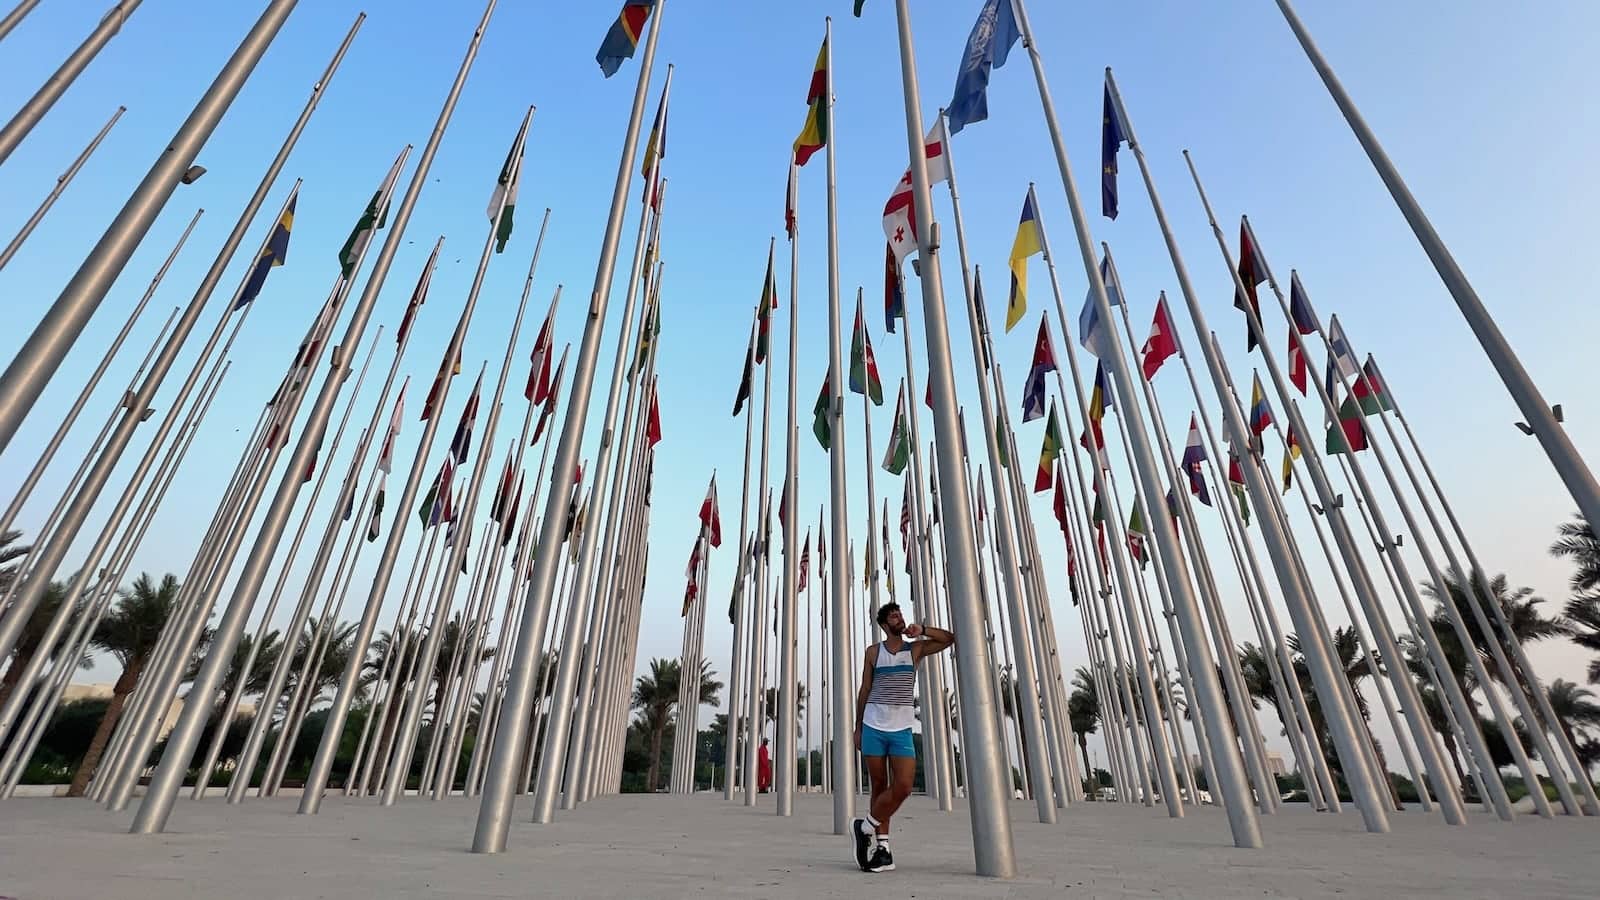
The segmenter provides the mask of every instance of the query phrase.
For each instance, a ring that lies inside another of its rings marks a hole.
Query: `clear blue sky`
[[[1110,8],[1034,3],[1031,13],[1080,189],[1094,206],[1103,66],[1113,65],[1193,275],[1239,381],[1249,378],[1240,318],[1228,308],[1231,288],[1178,151],[1191,149],[1231,242],[1246,211],[1278,276],[1297,267],[1323,317],[1339,311],[1354,344],[1382,360],[1488,566],[1538,590],[1551,612],[1565,596],[1567,569],[1545,550],[1572,505],[1535,443],[1511,427],[1517,413],[1272,3],[1141,3]],[[804,95],[827,12],[835,19],[839,225],[843,303],[863,284],[887,392],[905,369],[899,346],[881,334],[881,208],[906,159],[903,110],[891,4],[870,0],[864,20],[849,17],[850,3],[718,5],[675,1],[669,7],[658,62],[677,64],[669,139],[661,373],[664,440],[658,451],[652,562],[639,659],[678,654],[682,575],[706,478],[718,468],[725,529],[736,526],[742,424],[728,417],[769,236],[782,230],[786,154],[805,117]],[[1600,11],[1577,1],[1544,4],[1536,17],[1491,2],[1395,5],[1362,0],[1302,15],[1549,400],[1562,403],[1580,449],[1599,441],[1582,350],[1599,319],[1589,301],[1596,183],[1581,176],[1599,128],[1586,56]],[[543,207],[554,210],[529,314],[516,351],[493,471],[520,417],[527,351],[553,287],[566,284],[557,342],[578,340],[638,61],[605,81],[592,60],[616,4],[501,4],[372,321],[393,329],[434,236],[447,235],[446,251],[404,368],[423,388],[437,365],[486,231],[483,208],[523,108],[536,104],[515,239],[491,267],[445,419],[452,425],[480,361],[499,361]],[[254,418],[334,275],[339,244],[401,145],[423,144],[480,8],[397,0],[373,11],[266,206],[275,210],[295,176],[305,180],[287,266],[273,272],[235,356],[234,370],[134,569],[183,572]],[[0,280],[13,327],[0,336],[0,354],[18,347],[250,25],[260,3],[187,7],[145,5],[0,171],[1,231],[10,235],[118,103],[129,111]],[[209,211],[19,523],[35,529],[170,308],[185,302],[359,5],[302,3],[199,158],[210,174],[178,191],[11,447],[0,475],[0,494],[9,495],[197,205]],[[1072,317],[1085,283],[1027,59],[1019,49],[991,81],[990,118],[954,140],[972,257],[989,271],[990,320],[1002,321],[1004,267],[1026,183],[1036,181]],[[809,435],[809,409],[825,370],[826,298],[822,157],[802,172],[799,391],[802,519],[813,520],[826,494],[826,458]],[[1141,340],[1157,293],[1177,286],[1130,155],[1123,153],[1122,217],[1091,220],[1094,238],[1112,243]],[[0,53],[0,109],[15,110],[92,26],[102,4],[46,3],[29,16]],[[978,0],[937,0],[914,9],[924,116],[946,103]],[[723,616],[733,564],[731,542],[713,556],[706,652],[725,679],[729,632]],[[998,340],[1016,404],[1038,314],[1051,301],[1043,263],[1033,261],[1031,323]],[[858,405],[848,404],[853,531],[865,529]],[[1193,403],[1171,366],[1157,380],[1167,417],[1178,432]],[[951,318],[962,402],[977,407],[964,315]],[[1582,655],[1555,645],[1536,652],[1548,677],[1581,678]],[[937,213],[946,228],[945,283],[953,304],[960,286],[947,195],[939,191]],[[775,334],[775,414],[781,427],[789,289]],[[1082,663],[1081,633],[1065,602],[1056,613],[1070,666]],[[1060,561],[1061,548],[1043,495],[1035,507],[1047,561]],[[219,290],[230,292],[267,224],[262,216]],[[403,472],[416,443],[415,391],[396,468]],[[102,517],[144,443],[140,438],[96,514]],[[1024,461],[1032,460],[1042,422],[1018,433]],[[612,359],[620,276],[601,362]],[[893,397],[873,418],[880,443],[889,428]],[[899,497],[899,481],[879,471],[878,496]],[[912,285],[912,334],[923,344],[919,295]],[[1243,605],[1229,600],[1236,636],[1247,640]],[[621,261],[626,266],[638,203],[631,201]],[[370,381],[354,419],[363,423],[376,394]],[[1282,317],[1267,314],[1274,347],[1282,341]],[[332,464],[343,474],[355,427]],[[602,381],[590,406],[596,421],[605,407]],[[773,479],[782,475],[781,441],[774,444]],[[366,550],[357,587],[378,552]]]

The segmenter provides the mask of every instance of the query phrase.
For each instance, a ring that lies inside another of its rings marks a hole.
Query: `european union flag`
[[[632,58],[647,20],[654,7],[655,0],[626,0],[618,17],[603,40],[596,57],[605,77],[609,78],[619,70],[625,60]]]
[[[291,197],[286,209],[274,227],[245,284],[242,292],[234,308],[239,309],[253,301],[260,292],[272,267],[282,266],[285,262],[298,196],[297,192]]]
[[[1020,39],[1020,30],[1015,20],[1012,0],[986,0],[967,42],[953,97],[946,111],[949,134],[955,134],[968,124],[985,120],[987,116],[986,92],[992,68],[1005,65],[1010,48]]]
[[[1121,144],[1128,141],[1126,129],[1112,98],[1109,85],[1104,90],[1102,144],[1102,214],[1114,220],[1118,213],[1118,191],[1117,180],[1118,168],[1117,155]]]

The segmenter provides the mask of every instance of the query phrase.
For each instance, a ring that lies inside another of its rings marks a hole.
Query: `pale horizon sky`
[[[1233,253],[1240,213],[1248,213],[1279,281],[1298,271],[1323,321],[1337,311],[1356,350],[1377,356],[1487,569],[1533,589],[1553,616],[1568,596],[1569,566],[1547,551],[1575,507],[1535,442],[1512,426],[1520,415],[1272,3],[1180,4],[1147,1],[1110,7],[1033,4],[1029,11],[1093,239],[1111,243],[1140,342],[1160,290],[1173,301],[1185,347],[1197,345],[1132,155],[1121,152],[1121,216],[1099,216],[1097,192],[1103,67],[1112,65],[1188,266],[1241,392],[1260,357],[1244,355],[1244,324],[1180,152],[1190,149]],[[898,338],[882,333],[882,206],[907,157],[892,4],[871,0],[858,21],[845,0],[808,6],[668,4],[645,127],[668,62],[676,64],[669,127],[660,362],[664,440],[657,450],[651,562],[637,666],[680,653],[683,574],[706,481],[717,468],[725,535],[737,529],[743,422],[728,417],[771,235],[778,235],[780,308],[773,332],[773,480],[780,478],[790,296],[782,228],[787,153],[801,125],[824,14],[833,14],[842,337],[847,342],[854,288],[862,284],[887,402],[873,411],[873,465],[881,459],[905,362]],[[1600,9],[1574,0],[1542,4],[1539,15],[1482,0],[1445,5],[1356,1],[1328,9],[1305,3],[1301,15],[1549,402],[1563,404],[1568,432],[1582,451],[1600,443],[1584,350],[1600,319],[1593,304],[1596,181],[1581,177],[1600,131],[1587,52]],[[486,230],[483,209],[522,111],[535,104],[515,234],[504,255],[494,257],[426,472],[431,480],[479,363],[501,359],[543,208],[552,210],[543,256],[513,357],[500,433],[472,451],[490,489],[522,412],[527,354],[555,286],[564,285],[556,342],[578,341],[639,58],[604,80],[592,59],[617,4],[505,5],[496,14],[360,350],[381,323],[386,334],[331,471],[340,477],[373,404],[395,325],[434,238],[447,235],[432,293],[400,371],[412,378],[390,503],[421,433],[416,413],[467,290]],[[287,264],[270,275],[217,403],[130,572],[183,572],[254,420],[333,276],[338,247],[401,146],[423,144],[482,7],[397,0],[374,9],[217,291],[230,293],[294,178],[305,178]],[[15,352],[260,11],[255,3],[195,10],[147,3],[0,170],[0,234],[11,235],[118,103],[129,110],[14,261],[0,272],[0,293],[17,321],[0,338],[0,354]],[[17,523],[27,533],[38,527],[171,308],[186,302],[359,5],[341,0],[297,9],[199,158],[209,174],[176,193],[5,454],[0,495],[9,497],[197,205],[208,211]],[[1019,45],[989,83],[990,118],[953,138],[970,255],[985,271],[989,321],[1004,321],[1005,267],[1026,185],[1035,182],[1072,326],[1086,285],[1027,56]],[[823,156],[801,170],[798,387],[800,521],[810,523],[827,495],[827,462],[810,433],[810,409],[827,364]],[[100,13],[75,4],[42,4],[7,40],[0,58],[0,109],[16,109],[84,36]],[[979,0],[929,0],[912,5],[924,121],[946,103]],[[1027,319],[997,339],[1023,466],[1032,467],[1044,422],[1020,423],[1021,392],[1040,312],[1053,306],[1045,265],[1033,259]],[[948,192],[935,188],[953,362],[976,456],[977,399]],[[1068,675],[1086,660],[1047,493],[1032,501]],[[634,177],[582,456],[594,457],[638,211]],[[731,632],[724,617],[734,564],[732,539],[712,555],[704,653],[726,683]],[[1255,641],[1214,516],[1202,524],[1236,640]],[[159,419],[141,427],[61,573],[80,561]],[[866,530],[859,399],[846,402],[852,534]],[[1347,621],[1297,499],[1289,508],[1330,623]],[[1542,676],[1582,681],[1587,653],[1559,639],[1529,648]],[[1173,359],[1155,380],[1167,422],[1178,445],[1193,401]],[[154,403],[160,417],[226,297],[214,298]],[[921,294],[913,279],[907,297],[919,394],[927,375]],[[343,618],[355,620],[381,543],[364,550]],[[876,506],[898,504],[900,480],[878,469]],[[1282,358],[1284,317],[1264,302],[1270,346]],[[1134,494],[1117,437],[1110,437],[1123,500]],[[113,681],[116,666],[104,660],[77,680]],[[381,630],[398,604],[403,572],[388,595]],[[1275,473],[1282,448],[1268,437],[1265,464]],[[1413,580],[1426,573],[1407,533]],[[419,534],[412,511],[402,566]],[[290,576],[297,586],[310,556],[303,551]],[[1260,720],[1280,750],[1270,709]],[[332,510],[330,483],[314,523]]]

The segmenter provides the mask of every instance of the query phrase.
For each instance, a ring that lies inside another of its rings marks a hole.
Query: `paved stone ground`
[[[1268,847],[1247,852],[1233,848],[1222,813],[1206,808],[1174,822],[1157,811],[1114,804],[1079,804],[1055,826],[1040,826],[1025,802],[1012,807],[1020,875],[1004,882],[975,876],[965,813],[941,814],[926,797],[913,797],[896,821],[898,872],[870,876],[854,869],[846,838],[831,834],[831,801],[821,795],[800,795],[793,820],[775,818],[769,797],[754,810],[704,794],[690,797],[632,795],[600,798],[544,827],[528,823],[527,803],[520,803],[508,853],[485,857],[467,852],[478,805],[457,797],[439,803],[409,799],[385,811],[370,800],[329,799],[318,817],[297,817],[294,799],[255,800],[230,808],[218,800],[180,801],[166,835],[128,836],[129,814],[110,815],[85,801],[31,798],[0,802],[0,897],[39,900],[214,898],[475,898],[554,897],[637,898],[800,897],[989,898],[1131,897],[1194,898],[1305,897],[1595,898],[1600,890],[1600,820],[1522,818],[1508,825],[1478,813],[1468,827],[1450,828],[1418,812],[1396,815],[1392,835],[1365,835],[1356,814],[1318,815],[1298,805],[1262,821]]]

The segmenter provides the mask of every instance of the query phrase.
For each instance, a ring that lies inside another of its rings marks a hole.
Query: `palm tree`
[[[1571,627],[1561,618],[1545,618],[1538,608],[1544,601],[1526,587],[1510,590],[1506,574],[1497,574],[1486,583],[1475,574],[1470,579],[1470,586],[1475,600],[1489,599],[1499,607],[1513,636],[1523,644],[1571,634]],[[1430,583],[1424,583],[1423,592],[1437,602],[1430,621],[1464,691],[1470,693],[1469,684],[1477,687],[1476,678],[1470,677],[1468,659],[1461,646],[1459,636],[1451,624],[1438,589]],[[1466,630],[1490,677],[1502,683],[1508,683],[1506,673],[1501,672],[1492,655],[1489,639],[1478,626],[1476,616],[1470,615],[1466,585],[1458,578],[1447,575],[1444,579],[1444,586],[1451,602],[1461,611]],[[1512,674],[1526,691],[1527,685],[1526,674],[1519,670]]]
[[[21,531],[12,530],[0,533],[0,595],[9,590],[12,582],[18,575],[19,566],[9,563],[31,551],[31,546],[12,546],[21,535]]]
[[[1600,593],[1573,596],[1567,603],[1563,611],[1573,642],[1580,646],[1600,654]],[[1588,684],[1600,684],[1600,655],[1589,661],[1586,673]]]
[[[4,704],[18,684],[24,671],[38,651],[46,631],[66,597],[66,585],[60,582],[51,582],[37,606],[23,627],[14,648],[11,664],[0,678],[0,704]],[[7,588],[8,569],[0,570],[0,596]],[[92,658],[86,653],[79,662],[79,668],[89,668],[92,664]],[[0,560],[5,559],[5,551],[0,549]]]
[[[1093,768],[1087,752],[1087,736],[1097,731],[1101,716],[1099,699],[1092,675],[1087,668],[1079,667],[1075,671],[1072,681],[1073,689],[1068,699],[1068,710],[1071,727],[1077,738],[1086,778],[1093,778]],[[1096,795],[1092,789],[1087,792],[1092,800]]]
[[[174,574],[166,574],[158,583],[145,572],[128,588],[119,590],[120,599],[102,620],[91,641],[93,646],[114,656],[122,666],[122,672],[113,687],[112,698],[68,789],[68,796],[82,796],[97,767],[111,733],[122,713],[129,693],[135,688],[168,621],[176,611],[180,586]]]
[[[777,722],[778,691],[776,687],[768,687],[765,692],[765,703],[764,707],[766,721],[772,723]],[[795,699],[795,710],[796,720],[799,721],[803,714],[807,697],[805,684],[798,684]],[[703,688],[706,682],[702,681],[702,696],[705,692]],[[714,683],[716,689],[720,689],[720,683]],[[709,663],[702,663],[708,667]],[[702,700],[702,702],[715,702]]]
[[[1549,686],[1547,695],[1551,706],[1569,742],[1576,748],[1584,745],[1578,734],[1592,727],[1600,727],[1600,703],[1595,702],[1595,693],[1572,682],[1557,678]],[[1592,764],[1593,759],[1586,761],[1586,768]]]
[[[655,792],[659,781],[662,743],[667,727],[672,723],[678,700],[680,676],[679,661],[657,658],[650,662],[650,674],[638,676],[632,698],[632,707],[640,712],[640,720],[648,730],[650,761],[646,779],[646,791]],[[700,683],[699,704],[714,705],[718,703],[721,683],[715,680],[709,662],[703,661]]]
[[[1590,592],[1600,588],[1600,540],[1581,514],[1575,514],[1574,520],[1560,525],[1558,530],[1561,537],[1549,548],[1552,555],[1571,559],[1577,568],[1569,581],[1574,592]]]

